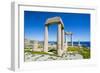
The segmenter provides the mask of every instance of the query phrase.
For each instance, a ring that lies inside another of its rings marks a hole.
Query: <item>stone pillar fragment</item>
[[[65,35],[65,47],[64,47],[67,52],[68,45],[67,38],[66,40],[67,35]]]
[[[64,29],[62,29],[61,32],[62,33],[61,36],[61,48],[63,52],[65,51],[64,44]]]
[[[71,46],[73,46],[72,34],[70,35],[71,41]]]
[[[62,56],[61,43],[61,24],[58,24],[58,28],[57,35],[57,50],[58,56]]]
[[[45,35],[44,40],[44,52],[48,52],[48,26],[45,26],[45,30],[44,37]]]
[[[81,45],[79,40],[78,43],[79,48]]]

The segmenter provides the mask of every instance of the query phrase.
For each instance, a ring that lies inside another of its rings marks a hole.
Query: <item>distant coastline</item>
[[[81,41],[80,40],[80,45],[83,46],[90,48],[91,46],[91,42],[89,41]],[[48,41],[48,44],[53,45],[58,43],[55,41]],[[73,41],[73,46],[78,46],[78,43],[79,41]],[[28,41],[34,42],[36,40],[28,40],[27,38],[27,42]],[[37,41],[42,44],[43,44],[44,41]],[[71,46],[71,42],[68,42],[68,45]],[[24,43],[26,40],[25,38]]]
[[[89,47],[89,49],[91,45],[90,41],[80,41],[80,45],[82,46]],[[78,46],[78,41],[74,41],[73,44],[73,46]],[[56,44],[56,42],[52,41],[47,42],[52,45],[52,44]],[[68,42],[69,47],[71,44],[71,42]]]

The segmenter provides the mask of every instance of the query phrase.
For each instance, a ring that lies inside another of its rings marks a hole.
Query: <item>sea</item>
[[[80,45],[83,46],[90,48],[91,44],[90,41],[80,41]],[[57,44],[57,42],[51,41],[47,42],[52,45],[55,44]],[[74,41],[73,44],[73,46],[78,46],[78,41]],[[68,42],[68,45],[71,46],[71,42]]]

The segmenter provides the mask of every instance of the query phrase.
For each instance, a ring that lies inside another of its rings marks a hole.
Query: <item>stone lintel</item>
[[[64,25],[61,18],[57,16],[56,17],[48,18],[45,24],[46,26],[54,24],[61,24],[62,29],[64,29]]]

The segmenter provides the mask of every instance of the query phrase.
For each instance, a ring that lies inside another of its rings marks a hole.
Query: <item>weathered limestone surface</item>
[[[61,24],[58,24],[58,28],[57,35],[57,47],[58,51],[57,49],[58,56],[61,56],[62,54],[62,52],[61,45],[62,47],[61,42]]]
[[[48,26],[45,26],[45,31],[44,35],[45,33],[44,42],[44,52],[48,52]]]
[[[47,25],[49,24],[58,23],[56,24],[61,23],[62,27],[64,27],[63,23],[60,17],[51,17],[53,18],[49,18],[47,19],[45,24]]]
[[[65,36],[65,41],[64,46],[64,50],[67,51],[68,43],[67,44],[66,34]]]
[[[64,44],[64,39],[65,41],[64,34],[64,29],[62,29],[61,32],[62,33],[61,36],[61,48],[64,52],[65,51]]]

